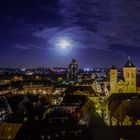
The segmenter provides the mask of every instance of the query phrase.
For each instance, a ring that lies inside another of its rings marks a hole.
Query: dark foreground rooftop
[[[118,140],[122,139],[123,140],[140,140],[140,126],[114,126],[110,127],[104,126],[97,126],[90,128],[85,127],[85,126],[81,127],[75,126],[59,126],[59,128],[52,125],[53,126],[46,126],[45,124],[39,123],[41,124],[29,123],[28,124],[24,124],[19,130],[18,128],[17,136],[16,134],[15,140],[53,140],[55,139],[60,140],[69,140],[73,139],[74,140],[107,140]],[[1,140],[4,138],[2,137],[0,137]]]

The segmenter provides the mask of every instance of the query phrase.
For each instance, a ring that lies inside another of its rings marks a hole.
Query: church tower
[[[72,80],[76,80],[78,75],[78,63],[74,58],[70,64],[69,63],[68,70],[68,78]]]
[[[110,89],[111,95],[113,93],[117,93],[117,81],[118,73],[117,68],[113,65],[110,70]]]
[[[123,74],[125,81],[126,82],[128,86],[127,87],[127,93],[136,93],[136,67],[132,62],[129,56],[128,59],[128,60],[126,64],[124,65],[123,70]]]

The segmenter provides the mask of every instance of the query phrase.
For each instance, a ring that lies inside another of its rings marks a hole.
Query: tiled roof
[[[95,94],[95,92],[91,86],[70,86],[63,92],[67,94],[72,94],[78,90],[80,90],[80,91],[85,93],[85,92],[89,94]]]
[[[110,96],[108,102],[109,100],[108,108],[111,113],[111,115],[112,115],[118,119],[121,120],[124,118],[124,115],[135,116],[138,118],[139,117],[140,119],[140,115],[136,112],[139,112],[140,110],[139,111],[140,103],[140,94],[132,93],[127,93],[129,94],[125,93],[126,94],[122,93],[119,93],[121,94],[115,93],[117,94],[113,94]]]
[[[0,124],[0,140],[13,139],[14,139],[22,125],[23,124],[17,123],[19,124],[15,123],[5,123],[7,124],[4,123],[2,124]]]

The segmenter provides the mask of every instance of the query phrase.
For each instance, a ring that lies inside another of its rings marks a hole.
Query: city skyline
[[[26,66],[28,67],[21,65],[20,65],[9,67],[11,66],[5,67],[0,67],[0,69],[20,69],[24,71],[24,70],[29,69],[41,69],[39,68],[44,69],[53,69],[51,68],[58,69],[69,69],[69,65],[72,63],[68,62],[66,66],[62,66],[58,65],[57,67],[57,65],[53,66],[42,65],[36,66],[38,65],[34,66]],[[95,69],[112,69],[110,68],[114,67],[119,70],[121,70],[123,66],[124,67],[130,60],[133,64],[133,61],[129,55],[128,57],[125,62],[126,63],[124,63],[120,66],[119,66],[115,64],[113,64],[108,67],[104,66],[106,67],[94,67],[96,66],[92,67],[90,66],[86,67],[88,66],[82,67],[80,63],[80,62],[73,58],[71,61],[72,62],[74,60],[76,60],[78,65],[78,69],[81,70],[88,71],[86,72],[91,71],[93,71]],[[135,64],[134,62],[135,67],[138,69],[140,68],[139,66],[135,65]]]
[[[103,2],[103,0],[98,1],[96,0],[87,0],[86,2],[83,0],[35,0],[5,0],[0,2],[0,14],[1,18],[0,35],[0,67],[67,67],[74,57],[78,61],[81,68],[111,67],[114,63],[117,67],[122,67],[126,62],[129,55],[137,67],[140,67],[139,63],[140,41],[139,37],[140,33],[140,17],[139,13],[140,9],[140,2],[134,1],[120,0],[116,2],[115,0]]]

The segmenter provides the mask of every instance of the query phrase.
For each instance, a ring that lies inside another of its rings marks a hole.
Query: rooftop
[[[109,69],[116,70],[118,69],[114,66],[116,65],[111,65],[113,66]]]
[[[130,57],[129,55],[127,63],[123,66],[125,67],[136,67],[132,62],[130,58]]]

